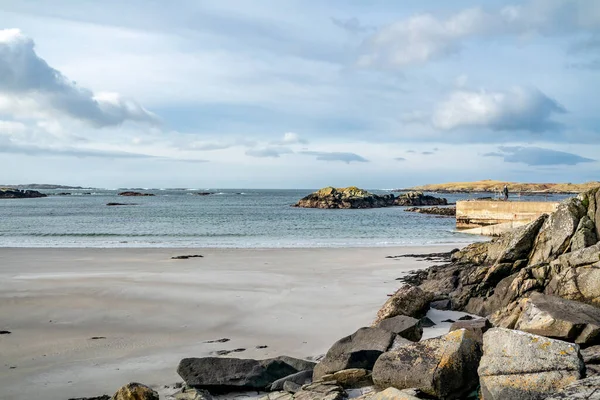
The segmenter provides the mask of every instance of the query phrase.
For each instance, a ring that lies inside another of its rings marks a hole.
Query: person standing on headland
[[[509,193],[507,185],[505,185],[502,191],[502,192],[504,196],[504,200],[507,201],[508,199]]]

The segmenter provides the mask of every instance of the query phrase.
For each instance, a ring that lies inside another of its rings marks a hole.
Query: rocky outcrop
[[[404,285],[397,290],[386,302],[378,312],[373,326],[375,326],[385,319],[394,317],[400,315],[409,316],[415,318],[420,318],[424,316],[429,308],[429,304],[433,298],[431,294],[415,286],[409,285]]]
[[[443,205],[447,205],[447,200],[424,195],[420,192],[410,192],[397,197],[392,194],[382,195],[378,195],[356,187],[338,188],[330,187],[326,187],[315,192],[303,198],[296,203],[293,207],[310,208],[333,209],[354,209],[377,208],[395,206]]]
[[[118,193],[119,196],[138,197],[142,196],[155,196],[154,194],[150,193],[145,193],[130,191],[125,191],[125,192]]]
[[[120,388],[113,396],[111,400],[159,400],[159,396],[158,393],[149,387],[139,383],[130,383]]]
[[[472,333],[465,330],[458,330],[439,337],[405,345],[393,351],[385,353],[379,357],[373,369],[373,381],[380,388],[393,387],[400,389],[416,388],[428,395],[443,399],[462,399],[477,386],[477,369],[481,355],[480,345]]]
[[[371,370],[379,356],[390,348],[396,336],[394,333],[378,328],[361,328],[353,334],[343,338],[336,342],[329,350],[325,356],[316,366],[313,373],[313,380],[320,380],[323,376],[347,369],[356,368]]]
[[[427,206],[446,205],[448,204],[447,199],[443,198],[439,198],[432,196],[428,195],[424,195],[424,193],[419,191],[412,191],[400,195],[394,200],[394,204],[398,206]]]
[[[403,315],[399,315],[397,316],[385,319],[379,322],[376,327],[392,332],[408,340],[416,342],[420,340],[423,334],[423,330],[421,321],[415,318]]]
[[[515,329],[547,337],[576,343],[582,346],[588,346],[600,343],[600,309],[586,304],[536,292],[528,298],[520,300],[517,304],[512,304],[496,313],[491,317],[495,325],[506,328]]]
[[[263,360],[206,357],[204,358],[186,358],[180,361],[177,371],[187,385],[196,388],[201,388],[209,390],[221,391],[247,389],[263,389],[271,386],[274,381],[298,372],[312,369],[315,363],[289,357],[281,357]]]
[[[600,375],[577,381],[569,385],[559,392],[550,396],[545,398],[545,400],[567,400],[565,399],[573,400],[577,399],[584,400],[600,400]]]
[[[351,209],[372,208],[387,207],[392,206],[395,198],[394,195],[377,195],[356,187],[338,188],[328,187],[319,190],[299,200],[295,207],[310,208],[335,209]]]
[[[431,215],[435,215],[446,216],[451,217],[456,215],[456,207],[409,207],[403,211],[409,212],[413,212]]]
[[[261,400],[343,400],[346,396],[343,388],[334,381],[320,381],[305,385],[292,392],[294,393],[286,392],[273,392],[259,399]]]
[[[483,400],[496,400],[511,399],[516,400],[543,399],[583,377],[585,370],[584,364],[579,353],[579,346],[561,341],[530,334],[524,332],[500,328],[494,328],[484,334],[483,356],[480,363],[478,371],[481,388],[481,395]]]
[[[11,199],[34,198],[40,198],[47,197],[47,195],[37,191],[33,190],[24,190],[5,188],[0,188],[0,199]]]

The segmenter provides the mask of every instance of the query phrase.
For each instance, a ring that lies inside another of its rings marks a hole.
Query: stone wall
[[[515,227],[532,221],[544,214],[549,214],[557,210],[559,202],[536,202],[514,201],[474,200],[458,201],[456,207],[456,223],[457,229],[468,229],[499,224],[515,223]]]

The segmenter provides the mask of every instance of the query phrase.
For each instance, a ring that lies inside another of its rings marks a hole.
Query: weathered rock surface
[[[213,396],[209,392],[205,390],[190,388],[184,388],[179,392],[174,395],[175,400],[213,400]]]
[[[508,306],[505,310],[501,310],[494,315],[495,325],[506,328],[516,329],[543,336],[571,342],[586,346],[600,343],[600,308],[570,300],[535,292],[529,298]]]
[[[314,363],[289,357],[283,356],[277,358],[262,360],[227,358],[210,357],[200,358],[186,358],[180,361],[177,372],[183,378],[187,385],[196,388],[221,391],[243,389],[264,389],[271,386],[277,380],[304,370],[309,370],[314,367]]]
[[[480,363],[478,371],[480,379],[482,400],[522,399],[542,399],[574,382],[583,376],[585,368],[577,345],[523,332],[501,328],[494,328],[484,334],[483,356]]]
[[[33,190],[25,190],[6,188],[0,188],[0,199],[11,199],[34,198],[38,198],[47,197],[47,195],[37,191]]]
[[[372,376],[370,371],[364,369],[354,368],[336,372],[332,374],[325,375],[320,379],[323,381],[335,381],[341,386],[346,389],[351,388],[358,388],[372,385]]]
[[[451,217],[456,215],[456,207],[439,207],[436,206],[432,207],[411,207],[404,210],[406,212],[412,212],[424,214],[433,215],[446,216]]]
[[[102,396],[86,397],[70,398],[67,400],[111,400],[111,396],[107,395],[100,395]]]
[[[407,192],[400,195],[394,200],[394,204],[400,206],[426,206],[447,205],[448,203],[445,198],[439,198],[432,196],[428,195],[424,195],[423,192],[417,191],[410,191],[412,192]]]
[[[149,193],[145,193],[130,191],[125,191],[125,192],[118,193],[119,196],[138,197],[142,196],[156,196],[153,194]]]
[[[570,246],[570,251],[574,251],[582,249],[598,243],[598,238],[596,234],[595,223],[585,214],[581,219],[575,233],[571,239]]]
[[[279,391],[283,390],[285,382],[292,382],[299,385],[303,385],[308,383],[312,381],[313,371],[311,368],[310,370],[306,370],[298,372],[277,380],[273,382],[270,387],[270,391]]]
[[[397,290],[386,302],[378,312],[377,317],[373,325],[375,326],[385,319],[401,315],[419,318],[423,317],[427,312],[429,308],[429,304],[433,297],[431,294],[415,286],[409,285],[404,285]]]
[[[419,400],[419,397],[417,397],[417,391],[412,389],[400,390],[392,387],[384,390],[380,392],[376,393],[369,397],[370,400]]]
[[[325,382],[322,381],[302,386],[301,389],[294,393],[282,392],[273,392],[261,398],[260,400],[337,400],[341,400],[345,398],[345,393],[342,387],[338,385],[335,381],[331,381]]]
[[[566,399],[573,400],[577,399],[584,400],[600,400],[600,376],[596,376],[585,379],[579,380],[569,385],[559,392],[550,396],[545,398],[545,400],[561,400]]]
[[[473,390],[477,385],[477,369],[481,355],[480,345],[472,333],[465,330],[453,331],[441,337],[408,344],[394,351],[385,353],[379,357],[373,369],[373,381],[379,387],[394,387],[398,389],[416,388],[428,395],[444,399],[460,399]]]
[[[357,368],[371,370],[377,359],[381,354],[389,349],[393,342],[396,335],[394,333],[378,328],[361,328],[352,335],[342,338],[331,347],[323,359],[314,367],[313,378],[315,381],[319,380],[325,375],[352,368]]]
[[[296,203],[294,207],[311,208],[338,209],[375,208],[386,207],[394,205],[394,195],[377,195],[356,187],[338,188],[328,187],[319,190],[303,198]]]
[[[112,400],[159,400],[159,396],[158,393],[149,387],[139,383],[130,383],[120,388],[112,397]]]
[[[492,325],[487,318],[481,318],[480,319],[464,320],[460,320],[453,323],[452,324],[449,330],[451,332],[458,330],[463,329],[470,331],[479,343],[483,343],[483,334],[492,327]]]
[[[385,319],[379,322],[376,327],[392,332],[408,340],[416,342],[420,340],[423,334],[423,328],[420,320],[404,315],[400,315]]]

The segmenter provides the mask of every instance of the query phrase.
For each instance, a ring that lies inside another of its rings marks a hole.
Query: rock
[[[327,382],[317,382],[303,386],[301,390],[296,393],[293,398],[295,400],[341,400],[345,398],[345,394],[343,388],[333,381]]]
[[[456,207],[439,207],[436,206],[432,207],[412,207],[404,209],[405,212],[413,212],[425,214],[432,215],[446,216],[451,217],[456,215]]]
[[[595,345],[597,346],[592,346],[581,350],[580,352],[585,363],[586,364],[600,364],[600,345]]]
[[[516,329],[534,334],[575,343],[586,346],[600,343],[600,309],[586,304],[540,293],[532,293],[528,299],[523,299],[516,304],[510,305],[506,308],[506,312],[500,311],[494,315],[496,326]]]
[[[404,285],[397,290],[386,302],[378,312],[377,317],[373,325],[375,326],[385,319],[397,316],[402,315],[418,318],[424,317],[429,308],[429,304],[433,297],[430,293],[424,291],[416,286]]]
[[[491,264],[513,263],[522,259],[527,259],[533,247],[538,234],[548,219],[548,215],[542,215],[530,223],[505,234],[494,240],[488,245],[488,257],[487,261]]]
[[[428,195],[424,195],[423,192],[417,191],[413,191],[404,193],[399,196],[394,200],[394,204],[398,206],[425,206],[444,205],[448,205],[447,199],[443,198],[437,198],[433,196]]]
[[[338,209],[375,208],[392,206],[394,202],[394,195],[376,195],[365,190],[356,187],[338,188],[328,187],[319,190],[303,198],[296,203],[294,207],[311,208]]]
[[[33,190],[25,190],[6,188],[0,188],[0,199],[11,199],[34,198],[40,198],[47,197],[47,195],[37,191]]]
[[[120,196],[139,197],[142,196],[156,196],[153,194],[149,193],[145,193],[130,191],[125,191],[117,194]]]
[[[212,395],[208,391],[204,390],[189,388],[185,388],[180,392],[174,395],[175,400],[213,400]]]
[[[391,387],[377,393],[370,397],[370,400],[419,400],[419,397],[416,397],[417,391],[411,389],[405,390],[401,390]]]
[[[265,396],[260,398],[260,400],[292,400],[294,396],[290,393],[284,392],[279,391],[281,392],[272,392]]]
[[[432,327],[436,325],[430,318],[426,317],[422,317],[420,320],[422,327],[427,328]]]
[[[326,355],[320,363],[316,365],[313,375],[313,380],[319,380],[325,375],[352,368],[358,368],[371,370],[377,358],[391,346],[396,335],[394,333],[378,328],[361,328],[353,334],[343,338],[336,342],[329,350]]]
[[[295,373],[280,379],[274,381],[270,387],[270,391],[279,391],[284,390],[284,383],[289,381],[299,385],[303,385],[309,383],[312,379],[313,374],[313,370],[309,369]]]
[[[377,327],[394,333],[406,339],[417,342],[421,339],[423,332],[421,322],[417,319],[403,315],[400,315],[385,319],[377,324]]]
[[[358,388],[372,385],[373,383],[371,373],[370,371],[363,369],[354,368],[336,372],[335,373],[322,376],[321,380],[326,381],[335,381],[344,388]]]
[[[457,319],[460,321],[467,321],[475,319],[475,318],[469,315],[465,315]]]
[[[570,247],[570,251],[574,251],[582,249],[588,247],[597,243],[598,239],[594,223],[586,214],[581,219],[575,233],[571,239]]]
[[[563,388],[581,378],[585,370],[583,362],[579,354],[579,346],[565,342],[523,332],[501,328],[494,328],[487,331],[484,336],[483,356],[478,370],[483,400],[510,399],[518,400],[525,399],[541,399]]]
[[[270,386],[277,380],[298,372],[314,368],[314,363],[289,357],[283,356],[277,358],[262,360],[209,357],[201,358],[186,358],[180,361],[177,372],[183,378],[187,385],[196,388],[210,389],[221,391],[245,389],[263,389]]]
[[[67,400],[111,400],[111,396],[107,395],[102,395],[100,396],[88,397],[70,398]]]
[[[193,194],[196,194],[194,195],[204,196],[211,195],[215,193],[209,192],[197,192]]]
[[[198,258],[202,258],[205,256],[201,255],[196,254],[192,255],[186,255],[174,256],[170,258],[178,260],[183,259]]]
[[[443,299],[445,300],[440,300],[434,301],[430,303],[430,308],[436,309],[439,310],[450,310],[452,309],[452,305],[450,300],[448,299]]]
[[[283,391],[294,394],[301,390],[301,385],[298,384],[291,381],[285,381],[283,385]]]
[[[149,387],[139,383],[130,383],[120,388],[112,397],[112,400],[159,400],[159,396],[158,393]]]
[[[416,388],[428,395],[444,399],[460,399],[473,390],[477,385],[477,368],[481,354],[481,348],[474,335],[466,330],[458,330],[437,338],[429,339],[416,343],[408,344],[392,352],[387,352],[380,356],[373,369],[373,381],[379,388],[394,387],[398,389]]]
[[[138,204],[132,203],[124,203],[110,202],[105,205],[107,206],[125,206],[136,205]]]
[[[493,326],[485,317],[480,319],[466,320],[460,320],[452,324],[449,330],[450,332],[462,329],[465,329],[473,333],[474,336],[479,343],[483,343],[483,334]]]
[[[0,330],[0,335],[11,334],[11,332],[6,330]]]
[[[536,265],[541,263],[548,262],[565,252],[570,244],[571,238],[579,225],[579,221],[587,211],[582,202],[579,198],[573,198],[569,200],[561,203],[556,211],[552,213],[544,223],[536,239],[532,253],[529,259],[530,265]]]
[[[222,339],[212,340],[211,340],[203,342],[204,343],[225,343],[230,341],[230,339],[228,338],[220,338]]]
[[[456,321],[451,319],[447,319],[440,322],[447,323],[453,323]]]
[[[584,400],[600,400],[600,376],[589,377],[589,378],[576,381],[557,393],[545,398],[545,400],[579,399]]]

